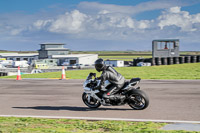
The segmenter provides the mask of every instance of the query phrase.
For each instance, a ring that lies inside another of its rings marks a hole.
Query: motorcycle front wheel
[[[98,100],[94,98],[89,96],[87,93],[83,93],[82,95],[82,99],[85,104],[86,105],[90,108],[99,108],[97,107],[101,106],[101,104]],[[89,99],[89,97],[90,97],[90,98]]]
[[[148,107],[149,103],[149,99],[145,92],[141,90],[140,90],[136,89],[138,90],[133,90],[132,93],[131,92],[128,98],[128,103],[130,107],[136,110],[142,110]]]

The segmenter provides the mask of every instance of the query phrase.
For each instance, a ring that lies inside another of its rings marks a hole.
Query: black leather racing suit
[[[98,86],[94,88],[102,88],[104,87],[104,83],[107,79],[112,85],[103,96],[104,98],[108,98],[112,95],[116,94],[123,86],[125,82],[125,78],[112,67],[108,66],[105,66],[103,69],[102,73],[100,77],[101,80],[99,86]]]

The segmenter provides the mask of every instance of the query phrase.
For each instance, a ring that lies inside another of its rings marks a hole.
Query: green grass
[[[160,129],[167,123],[140,122],[136,122],[116,121],[93,121],[79,120],[59,119],[52,119],[32,118],[25,118],[5,117],[0,117],[0,133],[19,133],[17,132],[27,133],[31,132],[31,133],[35,132],[40,133],[67,133],[71,132],[82,133],[88,133],[86,132],[95,133],[105,132],[114,133],[164,133],[186,133],[186,131],[165,131]],[[193,133],[188,131],[187,131],[187,133]],[[197,132],[192,132],[195,133],[199,133]]]
[[[140,55],[123,55],[121,56],[99,56],[99,58],[101,58],[105,60],[109,59],[110,60],[118,60],[129,61],[133,61],[133,59],[140,58],[152,58],[152,56]]]
[[[142,67],[132,67],[134,68],[129,67],[124,69],[122,68],[118,68],[117,70],[121,73],[128,79],[132,78],[133,77],[139,77],[143,79],[200,79],[200,63],[193,63],[195,64],[189,63],[191,64],[185,64],[171,65],[163,66],[165,65],[160,66]]]
[[[116,55],[125,54],[133,54],[131,55],[138,54],[152,54],[151,50],[149,51],[70,51],[71,54],[94,54],[105,55],[109,55],[118,54]],[[34,53],[38,51],[12,51],[4,50],[0,50],[0,53],[13,53],[11,52],[18,53]],[[180,51],[180,54],[195,55],[199,55],[200,53],[200,51]]]
[[[130,55],[131,54],[150,54],[153,52],[149,51],[70,51],[70,53],[75,54],[94,54],[105,55],[109,55],[118,54],[116,55],[126,54]]]
[[[26,118],[0,117],[0,133],[20,132],[24,133],[31,132],[43,133],[47,132],[49,133],[54,132],[59,133],[78,132],[76,133],[94,132],[94,133],[98,132],[121,133],[121,132],[126,133],[200,133],[200,132],[178,131],[164,131],[159,129],[167,124],[165,123],[141,122],[136,122],[114,121],[95,121],[77,120],[55,119],[46,119]],[[133,77],[140,77],[143,79],[200,79],[200,63],[191,63],[189,64],[170,65],[164,66],[138,67],[132,67],[116,68],[121,74],[125,76],[126,79],[129,79]],[[85,79],[89,72],[96,72],[94,69],[92,70],[82,70],[66,71],[66,77],[72,79]],[[61,78],[61,72],[53,72],[51,73],[32,74],[22,75],[22,78]],[[6,77],[0,77],[3,78],[16,78],[16,76],[8,76]],[[100,73],[97,74],[100,76]]]
[[[165,65],[160,66],[140,67],[130,67],[116,68],[117,71],[123,75],[126,79],[130,79],[134,77],[139,77],[143,79],[200,79],[200,63],[188,63],[190,64],[185,64],[169,65],[163,66]],[[66,78],[75,79],[85,79],[90,72],[94,72],[97,73],[97,76],[100,76],[100,72],[99,74],[95,69],[89,70],[80,70],[66,71]],[[42,73],[38,74],[24,74],[23,73],[22,78],[61,78],[61,71],[59,72]],[[16,78],[16,76],[3,76],[5,77],[0,77],[1,78]]]

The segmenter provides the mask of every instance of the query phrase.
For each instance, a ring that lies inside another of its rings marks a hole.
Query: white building
[[[20,54],[18,53],[0,53],[0,58],[6,58],[6,60],[19,61],[25,60],[29,62],[30,65],[34,60],[37,60],[39,59],[47,61],[45,60],[49,59],[55,59],[57,64],[58,65],[62,65],[63,62],[70,66],[75,65],[79,65],[90,66],[94,65],[94,63],[98,58],[98,54],[69,54],[69,49],[65,48],[64,47],[65,44],[59,43],[42,43],[41,45],[40,43],[41,49],[37,51],[39,52],[37,53]],[[50,63],[52,62],[52,64],[54,60],[52,60]],[[48,63],[47,64],[48,66]]]
[[[82,65],[93,65],[94,63],[98,58],[98,54],[71,54],[69,55],[52,55],[52,59],[59,59],[59,63],[60,65],[64,62],[68,62],[69,65],[81,64]]]
[[[124,67],[124,61],[118,60],[105,60],[104,62],[107,66],[118,67]]]
[[[32,61],[33,60],[37,60],[38,58],[38,53],[29,53],[25,54],[13,53],[0,53],[0,58],[6,58],[7,60],[20,61],[25,60],[29,62],[30,64]]]

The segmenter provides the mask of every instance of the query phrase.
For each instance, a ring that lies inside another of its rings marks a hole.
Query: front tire
[[[145,92],[141,90],[135,89],[137,90],[132,90],[130,94],[129,92],[128,103],[128,105],[132,108],[136,110],[142,110],[148,107],[149,103],[149,99]]]
[[[82,99],[85,104],[86,105],[90,108],[97,108],[102,105],[101,104],[97,99],[96,99],[92,97],[90,97],[90,102],[88,99],[89,95],[88,94],[84,92],[82,95]]]

